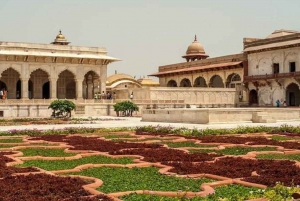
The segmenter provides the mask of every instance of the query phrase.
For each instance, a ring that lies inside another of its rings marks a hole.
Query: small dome
[[[192,54],[205,54],[204,48],[197,40],[196,36],[195,35],[195,40],[193,41],[191,45],[188,46],[186,53],[187,55]]]
[[[205,59],[210,56],[205,53],[204,48],[197,40],[197,38],[195,34],[195,38],[193,42],[188,47],[186,51],[186,54],[183,56],[181,56],[187,60],[187,62],[192,61]]]
[[[61,32],[61,30],[58,35],[57,34],[56,39],[65,39],[65,37]]]
[[[61,30],[60,30],[58,35],[56,37],[54,41],[55,42],[50,43],[52,44],[59,45],[68,45],[70,43],[66,38],[61,32]]]

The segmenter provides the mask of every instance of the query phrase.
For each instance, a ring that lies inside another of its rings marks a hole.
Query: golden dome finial
[[[62,33],[61,29],[60,28],[59,33],[56,37],[54,42],[51,43],[54,44],[63,45],[67,45],[71,42],[68,42],[66,38]]]
[[[195,34],[194,42],[195,41],[197,41],[197,35]]]

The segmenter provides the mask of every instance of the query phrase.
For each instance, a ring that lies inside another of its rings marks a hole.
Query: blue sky
[[[122,73],[126,73],[139,78],[158,71],[158,66],[175,63],[184,62],[181,56],[185,54],[186,48],[193,40],[196,33],[199,42],[203,45],[207,54],[214,57],[238,53],[242,51],[244,37],[255,37],[264,38],[277,29],[286,29],[300,31],[300,10],[300,0],[166,0],[47,0],[0,0],[0,41],[28,42],[39,43],[52,43],[60,28],[72,45],[107,47],[108,55],[122,59],[122,61],[114,63],[108,66],[108,76],[116,71]]]

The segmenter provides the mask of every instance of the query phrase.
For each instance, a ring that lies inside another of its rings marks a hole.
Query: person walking
[[[280,107],[280,101],[278,99],[276,102],[276,107]]]

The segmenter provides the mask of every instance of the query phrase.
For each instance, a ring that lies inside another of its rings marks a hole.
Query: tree
[[[71,111],[75,109],[76,107],[76,106],[72,101],[66,100],[54,100],[56,101],[52,101],[48,108],[49,109],[51,108],[53,111],[51,117],[60,118],[69,117],[67,118],[71,117]]]
[[[139,109],[137,105],[130,101],[124,101],[117,103],[114,105],[113,104],[114,110],[115,111],[116,111],[118,117],[120,115],[120,111],[122,116],[132,116],[132,113],[135,111],[139,111]]]

